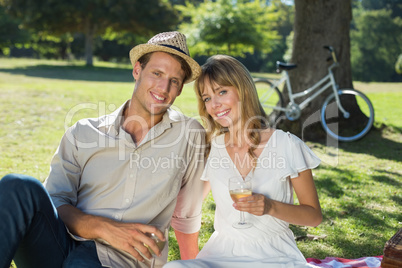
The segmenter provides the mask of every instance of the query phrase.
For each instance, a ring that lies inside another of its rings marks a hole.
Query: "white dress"
[[[261,267],[280,268],[305,267],[315,267],[308,264],[296,244],[293,233],[289,228],[288,223],[268,215],[258,216],[246,213],[246,220],[252,223],[253,227],[246,229],[236,229],[231,226],[235,221],[239,221],[239,212],[232,207],[233,202],[228,192],[228,177],[241,176],[226,150],[223,134],[212,140],[211,150],[202,179],[210,182],[216,208],[214,225],[215,231],[198,255],[195,260],[179,261],[168,262],[164,267],[168,268],[189,267],[242,267],[248,267],[257,268]],[[248,176],[252,177],[253,193],[260,193],[274,200],[293,204],[293,190],[290,179],[298,176],[299,172],[317,167],[321,161],[298,137],[277,129],[270,138],[258,159],[256,167]]]

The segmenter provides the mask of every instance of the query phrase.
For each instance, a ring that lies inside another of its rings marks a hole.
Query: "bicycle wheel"
[[[284,108],[284,104],[283,97],[281,93],[278,88],[273,86],[272,82],[267,79],[255,79],[254,81],[260,101],[268,117],[269,122],[273,127],[282,112],[280,110],[276,110],[277,107]]]
[[[346,117],[338,107],[336,100],[335,94],[333,93],[326,98],[321,109],[321,122],[324,129],[330,136],[340,141],[346,141],[346,142],[358,140],[368,133],[372,126],[374,121],[374,110],[370,101],[362,92],[352,89],[340,89],[338,92],[339,97],[342,107],[349,113]]]

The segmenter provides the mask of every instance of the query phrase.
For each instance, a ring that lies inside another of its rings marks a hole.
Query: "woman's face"
[[[205,81],[204,91],[202,94],[202,99],[206,108],[207,113],[219,124],[223,127],[228,127],[230,130],[237,126],[239,122],[241,122],[240,102],[238,92],[236,88],[232,86],[221,86],[215,83],[209,81]]]

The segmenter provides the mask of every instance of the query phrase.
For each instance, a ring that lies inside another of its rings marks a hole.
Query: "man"
[[[18,267],[148,267],[152,256],[145,245],[148,245],[157,256],[156,267],[160,267],[167,261],[168,247],[160,251],[156,244],[146,233],[154,233],[162,240],[168,239],[152,224],[174,227],[182,259],[194,258],[198,252],[198,231],[200,227],[202,188],[200,177],[204,166],[204,131],[198,122],[170,109],[176,97],[180,95],[183,85],[196,79],[200,72],[200,67],[189,55],[184,34],[177,32],[168,32],[156,35],[145,44],[138,45],[130,51],[130,58],[133,65],[133,76],[136,81],[132,98],[111,114],[94,119],[83,119],[67,130],[52,160],[50,173],[43,186],[38,180],[28,176],[12,174],[4,177],[0,182],[0,267],[8,267],[13,257]]]

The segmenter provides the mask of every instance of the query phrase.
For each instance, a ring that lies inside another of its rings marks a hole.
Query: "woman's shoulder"
[[[298,137],[295,135],[291,133],[286,131],[286,132],[280,129],[274,129],[269,137],[269,145],[272,147],[279,148],[286,151],[290,149],[291,150],[302,147],[306,147],[305,143]]]
[[[263,145],[267,143],[271,138],[273,135],[277,130],[273,128],[268,128],[266,129],[265,129],[260,132],[261,138],[260,144]]]
[[[274,129],[273,134],[274,132],[273,138],[277,140],[284,141],[286,140],[290,142],[302,142],[302,140],[297,136],[287,131],[286,132],[280,129]]]

